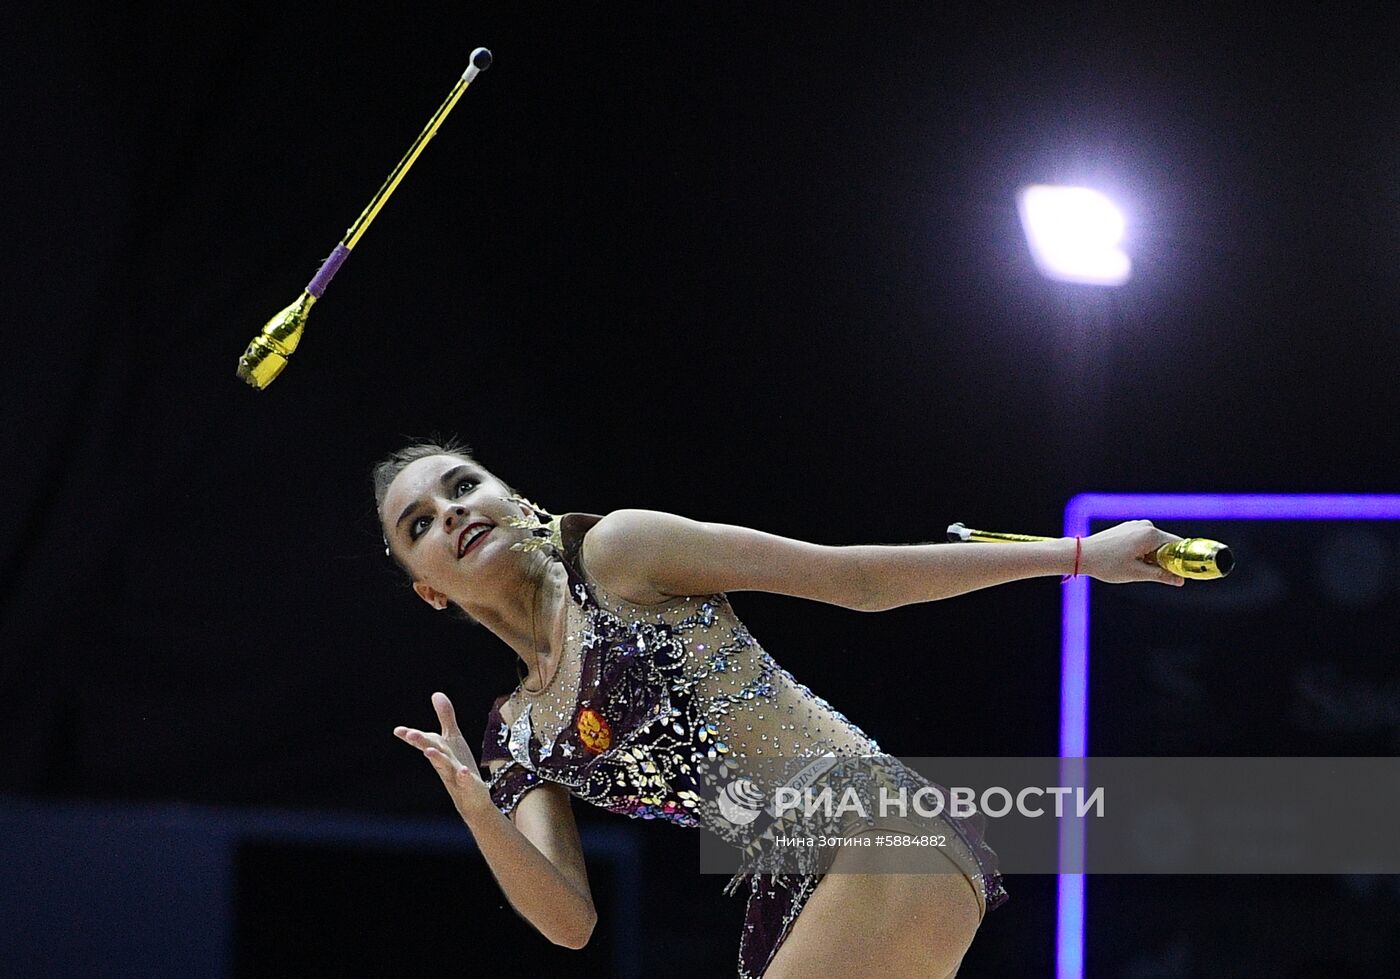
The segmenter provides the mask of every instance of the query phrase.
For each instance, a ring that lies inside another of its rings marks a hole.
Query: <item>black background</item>
[[[24,796],[443,814],[441,784],[390,729],[432,722],[428,694],[442,688],[471,719],[516,682],[510,652],[486,633],[429,613],[383,556],[367,478],[370,464],[414,434],[459,432],[488,467],[555,512],[644,506],[830,544],[938,540],[948,522],[1054,535],[1066,500],[1078,491],[1383,492],[1396,486],[1396,312],[1400,289],[1400,81],[1393,24],[1343,8],[736,5],[136,5],[15,11],[5,46],[8,302],[0,617],[1,792]],[[768,595],[740,594],[735,607],[778,660],[898,755],[1057,753],[1058,586],[1044,578],[874,616]],[[1033,269],[1015,213],[1014,192],[1030,182],[1086,183],[1111,193],[1127,211],[1134,278],[1116,291],[1048,283]],[[235,358],[266,319],[293,299],[441,102],[478,43],[495,54],[336,278],[283,378],[259,393],[234,379]],[[732,970],[740,907],[694,871],[694,844],[670,827],[635,825],[648,857],[645,934],[649,970],[682,961],[698,975]],[[1013,903],[987,920],[964,975],[1050,974],[1054,881],[1012,878]],[[514,920],[481,864],[464,866],[456,886],[491,913],[483,932]],[[472,955],[519,964],[550,951],[522,929],[520,946],[486,943]],[[1227,725],[1192,750],[1232,751]],[[393,862],[367,854],[364,873],[391,879]]]

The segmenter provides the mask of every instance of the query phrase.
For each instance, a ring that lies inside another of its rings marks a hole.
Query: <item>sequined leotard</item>
[[[764,792],[769,787],[756,772],[772,759],[879,758],[888,763],[886,782],[916,786],[932,785],[881,751],[877,743],[778,665],[736,617],[725,595],[678,597],[658,605],[638,606],[607,593],[587,572],[581,561],[582,536],[601,516],[570,513],[559,518],[570,597],[560,666],[543,691],[533,696],[520,689],[498,699],[489,714],[480,758],[483,766],[503,760],[489,780],[491,799],[507,815],[525,794],[545,780],[563,785],[577,798],[629,816],[709,829],[740,846],[746,841],[723,803],[725,790],[750,775]],[[739,979],[756,979],[763,973],[821,878],[821,872],[790,872],[775,864],[765,873],[761,861],[756,872],[740,872],[724,891],[732,894],[746,877],[750,885],[739,955]],[[982,823],[949,818],[950,838],[986,913],[1008,899],[992,851],[981,839]],[[835,831],[843,835],[890,822],[873,818],[853,827],[848,820]],[[514,723],[505,723],[500,709],[509,700]]]

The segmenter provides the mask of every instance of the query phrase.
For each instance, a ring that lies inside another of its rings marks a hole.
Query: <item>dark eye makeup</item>
[[[408,534],[411,540],[416,541],[431,526],[432,517],[424,515],[413,520],[408,529]],[[453,489],[453,498],[460,498],[479,485],[478,480],[468,477],[463,477],[455,482]]]

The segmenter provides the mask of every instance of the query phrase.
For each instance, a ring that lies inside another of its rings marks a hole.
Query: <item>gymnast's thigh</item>
[[[850,976],[881,975],[944,979],[955,973],[981,921],[981,907],[967,880],[946,857],[939,858],[948,871],[916,874],[848,872],[849,866],[864,867],[855,848],[840,853],[802,909],[764,975],[764,979],[794,979],[842,969]]]

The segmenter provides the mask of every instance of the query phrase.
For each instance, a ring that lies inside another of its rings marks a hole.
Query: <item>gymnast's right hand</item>
[[[470,814],[484,804],[489,805],[489,791],[477,768],[475,757],[459,729],[453,706],[445,693],[433,693],[432,702],[442,727],[442,734],[436,734],[402,726],[394,728],[394,734],[423,753],[438,774],[463,819],[468,819]]]
[[[1180,541],[1182,537],[1157,529],[1150,520],[1135,520],[1122,523],[1082,539],[1081,573],[1108,583],[1123,583],[1141,581],[1154,581],[1176,586],[1182,586],[1186,580],[1156,564],[1155,555],[1157,549],[1164,544]]]

